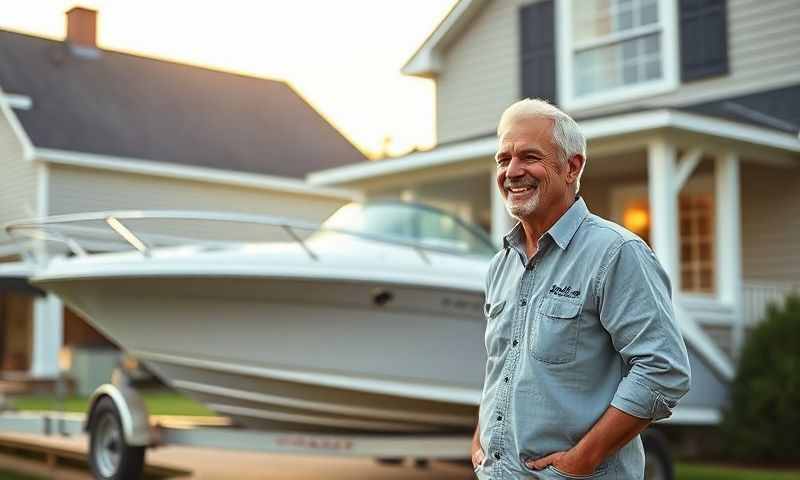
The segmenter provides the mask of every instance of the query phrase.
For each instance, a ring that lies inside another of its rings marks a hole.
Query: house
[[[0,30],[0,224],[19,219],[80,212],[128,209],[184,209],[262,213],[311,221],[324,220],[332,211],[353,199],[352,191],[307,185],[303,178],[309,171],[366,161],[363,155],[286,83],[101,49],[95,43],[97,12],[76,6],[67,13],[68,33],[64,42]],[[43,256],[29,255],[36,242],[20,241],[1,232],[0,237],[0,370],[46,379],[58,373],[58,355],[62,345],[108,345],[105,340],[52,295],[46,295],[27,282]]]
[[[403,67],[405,74],[434,79],[436,87],[438,145],[431,150],[388,160],[337,167],[312,173],[307,177],[312,184],[359,189],[367,198],[390,196],[417,199],[445,207],[486,227],[497,241],[512,225],[494,185],[495,128],[502,110],[521,97],[542,97],[558,105],[580,122],[588,141],[588,161],[580,192],[593,212],[627,226],[648,241],[672,279],[675,309],[693,358],[694,384],[688,403],[697,422],[715,423],[724,397],[725,384],[733,375],[736,355],[746,332],[762,315],[769,300],[778,300],[800,285],[800,123],[800,9],[791,1],[760,2],[753,0],[460,0]]]

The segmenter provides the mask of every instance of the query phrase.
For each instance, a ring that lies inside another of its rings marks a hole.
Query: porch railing
[[[787,296],[792,293],[800,293],[800,283],[778,282],[762,282],[746,281],[743,285],[742,312],[745,327],[749,328],[754,326],[764,319],[769,305],[774,304],[782,306]]]

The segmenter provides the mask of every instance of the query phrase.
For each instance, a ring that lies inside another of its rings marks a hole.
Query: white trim
[[[700,162],[702,158],[703,152],[701,148],[693,148],[687,152],[680,158],[676,167],[674,182],[675,193],[679,194],[692,173]]]
[[[717,292],[721,301],[731,307],[734,319],[732,333],[734,357],[738,357],[744,338],[744,319],[742,313],[742,297],[743,293],[742,272],[740,173],[740,159],[735,152],[726,152],[715,158],[715,193],[714,212],[716,241],[714,242]]]
[[[360,199],[359,193],[339,189],[326,188],[310,185],[303,180],[259,174],[229,171],[212,168],[172,164],[132,158],[111,156],[44,148],[35,148],[35,159],[48,163],[138,174],[222,184],[290,193],[351,201]]]
[[[628,134],[642,133],[646,131],[669,128],[749,143],[755,145],[783,150],[793,153],[800,153],[800,138],[793,134],[778,132],[768,129],[690,113],[664,109],[623,114],[581,121],[581,128],[587,141]],[[497,147],[497,139],[493,134],[479,139],[439,147],[431,151],[411,154],[400,158],[352,164],[310,173],[307,177],[308,182],[315,185],[333,185],[369,179],[421,169],[456,163],[486,155],[494,155]]]
[[[32,143],[13,110],[8,100],[8,95],[3,92],[2,88],[0,88],[0,114],[10,126],[14,134],[17,138],[22,148],[24,159],[31,160],[34,155],[34,151]]]
[[[58,355],[63,343],[63,304],[59,297],[53,294],[48,294],[44,297],[35,298],[33,307],[33,336],[30,374],[37,378],[56,378],[59,374],[60,369],[58,361]]]
[[[12,109],[23,110],[29,110],[33,107],[33,102],[31,97],[26,95],[6,93],[4,96],[7,103]]]
[[[43,218],[48,215],[49,207],[49,166],[45,163],[38,163],[36,166],[36,172],[37,186],[36,199],[37,203],[36,208],[37,216]]]
[[[674,91],[680,86],[677,22],[677,6],[675,0],[659,0],[659,21],[662,76],[660,80],[646,82],[634,85],[622,86],[577,97],[574,92],[574,54],[576,50],[582,49],[591,44],[599,44],[603,42],[593,42],[576,45],[573,39],[571,0],[557,0],[556,5],[556,61],[559,103],[566,110],[570,111],[593,108]],[[650,29],[639,29],[639,32],[646,32]]]
[[[485,4],[487,0],[459,0],[445,17],[417,50],[401,68],[401,72],[406,75],[430,78],[441,72],[442,65],[441,51],[448,38],[460,31]]]
[[[484,138],[438,148],[431,151],[411,154],[400,158],[347,165],[340,167],[310,173],[306,178],[309,183],[316,185],[326,185],[342,183],[432,167],[456,163],[468,159],[476,158],[482,156],[493,156],[497,150],[498,142],[494,136]],[[487,168],[491,165],[487,162]]]

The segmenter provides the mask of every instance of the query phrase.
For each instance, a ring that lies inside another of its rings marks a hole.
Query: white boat
[[[261,216],[191,212],[107,212],[63,216],[9,226],[9,233],[33,232],[35,237],[69,244],[74,256],[53,260],[31,281],[58,295],[99,330],[152,369],[164,382],[248,429],[427,433],[432,432],[467,432],[474,428],[485,363],[483,299],[484,274],[494,247],[481,230],[439,210],[412,204],[388,202],[362,205],[350,203],[320,226]],[[131,225],[155,218],[173,223],[188,220],[271,226],[287,233],[292,241],[255,243],[194,241],[138,232]],[[118,250],[121,244],[99,234],[98,223],[138,250],[88,254],[87,250]]]
[[[152,369],[166,383],[246,428],[269,430],[404,433],[469,433],[475,426],[485,364],[483,298],[484,276],[495,247],[481,230],[439,210],[412,204],[388,202],[343,207],[320,226],[272,217],[201,212],[107,212],[61,216],[6,226],[7,232],[68,245],[74,256],[53,260],[32,279],[35,284],[55,293],[99,330]],[[727,395],[727,381],[717,348],[676,304],[676,314],[687,344],[693,375],[693,387],[677,408],[671,422],[690,425],[715,425]],[[261,225],[286,233],[290,242],[190,241],[175,235],[184,229],[166,229],[171,235],[143,232],[142,222],[157,219],[170,226],[187,221],[224,224],[226,233],[234,226]]]

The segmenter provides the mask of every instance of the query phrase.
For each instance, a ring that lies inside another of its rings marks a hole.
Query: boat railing
[[[414,250],[424,262],[431,264],[427,251],[455,255],[465,255],[465,251],[368,232],[330,227],[320,224],[275,216],[226,212],[183,210],[114,210],[50,216],[42,218],[10,222],[4,226],[6,233],[13,238],[25,236],[34,240],[63,244],[74,256],[86,256],[100,252],[121,251],[120,245],[128,245],[147,257],[157,247],[190,245],[208,249],[230,248],[247,242],[230,240],[205,240],[192,237],[137,231],[132,222],[143,220],[219,222],[245,224],[272,227],[282,230],[293,242],[297,243],[312,260],[318,261],[319,257],[303,234],[322,232],[344,235],[382,243],[404,247]],[[103,222],[98,226],[84,226],[90,222]]]

